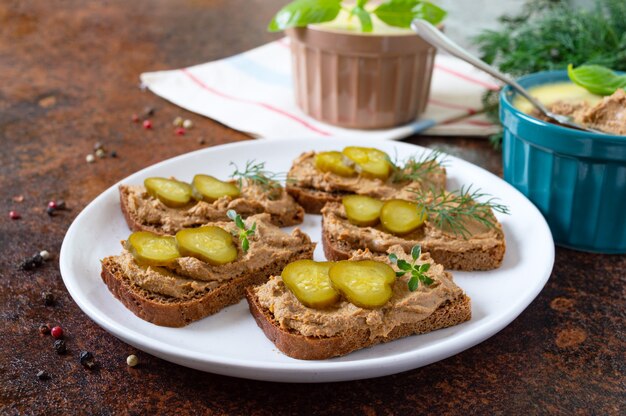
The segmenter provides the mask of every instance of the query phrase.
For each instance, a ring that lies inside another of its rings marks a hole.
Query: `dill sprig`
[[[287,174],[271,172],[265,169],[265,162],[257,162],[254,160],[247,160],[243,170],[239,170],[239,167],[232,161],[230,165],[234,166],[235,170],[229,177],[236,179],[240,189],[242,188],[244,180],[257,185],[261,186],[264,191],[269,191],[279,189],[281,188],[281,181],[285,180]]]
[[[495,211],[504,214],[510,214],[508,206],[500,203],[498,199],[483,192],[478,188],[472,190],[473,184],[451,192],[445,190],[425,192],[421,190],[413,190],[416,196],[416,201],[420,207],[422,215],[427,214],[429,219],[437,228],[450,231],[456,236],[460,236],[466,239],[472,234],[465,225],[469,221],[477,222],[490,229],[496,228],[497,221],[491,211]]]
[[[421,182],[431,174],[445,166],[445,157],[440,150],[434,149],[427,153],[423,153],[418,156],[413,155],[406,159],[403,163],[398,161],[398,157],[396,153],[393,161],[389,160],[393,168],[391,178],[392,182],[397,182],[416,181]]]

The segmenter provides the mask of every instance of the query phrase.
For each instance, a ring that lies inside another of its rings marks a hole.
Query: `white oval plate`
[[[456,282],[472,298],[472,319],[460,325],[367,348],[342,357],[320,361],[301,361],[285,356],[266,338],[249,313],[245,300],[218,313],[182,328],[159,327],[138,318],[113,297],[100,278],[100,259],[121,252],[120,240],[127,238],[129,230],[120,211],[117,184],[102,193],[80,213],[67,232],[60,252],[60,269],[68,291],[82,310],[99,325],[115,336],[139,349],[174,363],[209,372],[260,380],[290,382],[316,382],[353,380],[387,375],[413,369],[444,359],[478,344],[501,330],[518,316],[538,294],[549,278],[554,260],[554,244],[548,226],[538,210],[520,193],[501,179],[481,168],[447,155],[448,189],[455,189],[464,184],[476,184],[486,192],[499,198],[510,207],[511,215],[497,215],[505,230],[507,249],[503,264],[499,269],[487,272],[454,272]],[[136,173],[121,181],[126,184],[140,184],[149,176],[173,176],[189,182],[195,173],[205,173],[224,178],[232,172],[231,161],[242,167],[247,160],[265,161],[268,169],[277,172],[286,172],[296,156],[307,150],[339,150],[348,145],[361,145],[359,140],[309,140],[247,141],[204,149],[167,160]],[[403,158],[426,150],[420,147],[398,142],[383,142],[376,145],[391,155],[396,154]],[[314,241],[319,241],[321,233],[321,216],[307,215],[300,228],[309,234]],[[324,259],[321,243],[314,252],[316,259]]]

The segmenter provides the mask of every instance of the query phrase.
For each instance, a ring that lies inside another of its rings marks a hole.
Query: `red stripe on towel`
[[[429,98],[429,103],[434,104],[434,105],[446,108],[457,109],[466,111],[469,115],[477,114],[477,110],[473,108],[461,105],[439,101],[431,98],[430,100]]]
[[[478,79],[457,71],[441,65],[442,64],[435,64],[435,68],[442,71],[446,72],[457,77],[465,80],[482,86],[491,90],[496,91],[500,89],[498,85],[491,83]]]
[[[258,106],[291,119],[294,121],[299,123],[305,127],[319,134],[326,136],[330,136],[331,134],[325,131],[321,130],[302,119],[281,109],[266,103],[249,100],[236,97],[229,95],[209,86],[186,69],[181,69],[182,74],[183,73],[202,88],[220,97],[240,102]]]

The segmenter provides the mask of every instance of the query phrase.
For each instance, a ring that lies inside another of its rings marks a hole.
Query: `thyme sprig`
[[[270,191],[281,187],[281,181],[286,180],[286,174],[273,172],[266,170],[265,166],[265,162],[257,162],[254,160],[248,160],[242,170],[233,162],[229,164],[234,167],[234,171],[229,177],[236,179],[240,189],[242,188],[244,180],[261,186],[264,191]]]
[[[422,215],[426,213],[430,221],[434,223],[437,228],[450,231],[457,236],[467,239],[471,234],[465,225],[469,221],[477,222],[490,229],[496,228],[497,221],[493,215],[492,210],[504,214],[510,214],[508,206],[500,203],[498,199],[483,192],[479,188],[473,189],[473,185],[463,186],[458,190],[450,192],[443,190],[437,192],[432,190],[428,192],[421,190],[411,190],[415,195],[416,201],[420,207]]]
[[[243,252],[246,253],[249,249],[249,237],[253,235],[256,231],[256,222],[248,229],[245,224],[241,216],[231,209],[227,211],[227,216],[233,221],[238,229],[236,236],[239,238]]]
[[[420,282],[428,287],[435,281],[429,277],[425,273],[430,269],[431,263],[424,263],[420,265],[415,264],[421,253],[421,245],[414,245],[411,251],[412,262],[408,262],[402,259],[398,259],[397,255],[393,253],[389,254],[388,259],[394,264],[396,264],[400,271],[396,272],[396,276],[399,277],[403,276],[407,273],[411,273],[411,277],[408,282],[408,287],[411,292],[416,291]]]
[[[445,156],[439,149],[434,149],[427,153],[423,153],[418,156],[414,154],[403,162],[399,162],[397,154],[395,155],[394,160],[389,160],[393,168],[391,178],[393,182],[418,181],[422,181],[431,174],[445,166]]]

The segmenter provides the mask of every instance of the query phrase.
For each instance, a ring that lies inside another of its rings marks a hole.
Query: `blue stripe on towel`
[[[251,59],[244,54],[239,54],[224,60],[230,65],[238,70],[263,83],[291,89],[292,87],[291,77],[286,74],[277,72]]]
[[[419,120],[411,124],[410,126],[412,130],[412,134],[420,133],[421,132],[428,129],[429,128],[434,126],[438,123],[435,120],[431,119],[426,119],[422,120]]]

